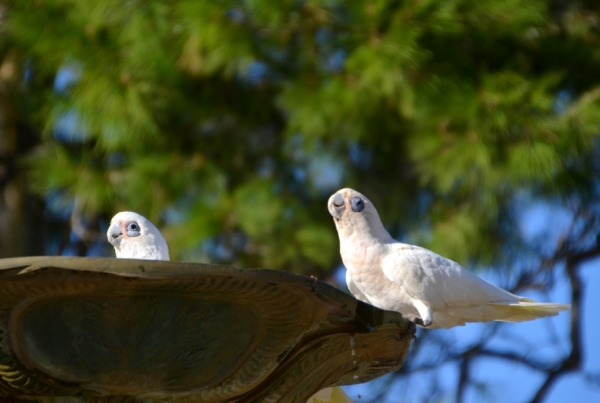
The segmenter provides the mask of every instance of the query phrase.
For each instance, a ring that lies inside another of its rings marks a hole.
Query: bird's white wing
[[[392,246],[391,250],[382,262],[382,268],[385,275],[388,279],[402,287],[411,298],[422,301],[435,310],[442,310],[447,306],[463,307],[496,302],[510,302],[517,301],[519,297],[489,283],[473,274],[454,262],[426,249],[410,245],[398,243]]]

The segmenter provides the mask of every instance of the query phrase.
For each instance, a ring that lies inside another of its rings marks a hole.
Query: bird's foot
[[[427,327],[431,325],[432,323],[432,321],[428,319],[429,320],[425,320],[425,321],[418,317],[413,320],[413,322],[416,324],[423,327]]]
[[[416,342],[418,339],[416,335],[417,330],[416,326],[414,322],[409,322],[409,327],[411,334],[412,332],[412,336],[411,340],[412,340]]]
[[[415,340],[417,339],[416,334],[416,326],[414,322],[410,321],[408,323],[408,328],[406,332],[402,333],[401,332],[398,336],[393,338],[398,341],[403,341],[408,339]]]

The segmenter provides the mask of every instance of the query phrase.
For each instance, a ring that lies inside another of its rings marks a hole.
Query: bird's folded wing
[[[445,306],[468,306],[494,302],[516,302],[518,297],[481,279],[454,262],[424,248],[399,243],[392,248],[389,253],[382,261],[382,268],[386,277],[403,288],[403,289],[411,298],[426,301],[433,309],[441,309]]]

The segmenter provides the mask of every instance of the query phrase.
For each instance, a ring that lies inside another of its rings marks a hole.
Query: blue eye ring
[[[355,212],[359,212],[363,211],[365,207],[365,203],[364,202],[361,198],[357,197],[355,197],[350,201],[351,209]]]
[[[141,229],[138,223],[134,221],[128,223],[126,228],[127,234],[128,236],[133,237],[139,236],[140,234]]]

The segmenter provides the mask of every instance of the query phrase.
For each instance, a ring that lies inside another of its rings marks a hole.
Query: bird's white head
[[[146,218],[134,212],[120,212],[113,217],[107,232],[107,239],[114,247],[117,258],[145,259],[156,260],[169,260],[169,255],[167,243],[158,229]]]
[[[330,197],[328,201],[328,210],[333,218],[341,241],[353,234],[369,235],[373,236],[380,240],[392,239],[383,226],[376,209],[372,202],[365,196],[359,192],[350,188],[340,189]]]

